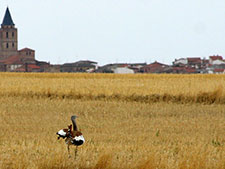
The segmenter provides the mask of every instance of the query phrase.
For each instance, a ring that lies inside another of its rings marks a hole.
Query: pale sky
[[[36,60],[50,61],[53,64],[59,64],[69,62],[74,62],[80,60],[90,60],[95,61],[102,65],[109,63],[123,62],[124,63],[145,62],[150,63],[156,60],[163,63],[171,64],[175,58],[186,57],[206,57],[219,54],[225,57],[225,0],[0,0],[0,15],[1,23],[8,5],[14,22],[18,30],[19,49],[26,47],[36,50]]]

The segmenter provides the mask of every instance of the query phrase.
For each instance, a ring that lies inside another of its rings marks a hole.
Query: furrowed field
[[[46,74],[0,73],[0,169],[19,169],[94,169],[168,169],[225,169],[225,75],[137,75],[93,74]],[[56,132],[71,123],[70,118],[73,114],[78,116],[77,122],[86,140],[85,144],[78,148],[78,156],[74,160],[74,152],[68,159],[67,147],[64,140],[57,140]]]

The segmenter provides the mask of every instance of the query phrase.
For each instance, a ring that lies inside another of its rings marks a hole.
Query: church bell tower
[[[9,10],[8,7],[7,7],[3,21],[1,25],[0,32],[0,60],[8,58],[9,56],[13,56],[18,54],[18,47],[17,32],[17,28],[15,28],[15,24],[14,24]]]

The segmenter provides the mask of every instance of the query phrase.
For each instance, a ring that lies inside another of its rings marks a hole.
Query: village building
[[[54,64],[52,65],[53,64],[49,65],[49,68],[48,66],[46,70],[45,68],[45,72],[54,73],[59,73],[60,71],[61,65],[59,64]]]
[[[113,69],[113,72],[116,74],[133,74],[136,72],[134,70],[128,67],[115,67],[117,68]]]
[[[187,58],[174,59],[176,60],[173,62],[173,66],[177,66],[181,67],[183,66],[194,67],[198,69],[199,67],[200,69],[202,65],[202,61],[200,57],[189,57]]]
[[[175,62],[174,60],[173,65],[179,66],[183,66],[188,64],[188,62],[187,58],[178,58],[180,59],[175,59]]]
[[[195,69],[200,69],[202,64],[202,61],[200,57],[189,57],[187,58],[188,64],[187,62],[188,67],[197,68]]]
[[[97,73],[113,73],[124,74],[139,73],[141,72],[141,68],[146,65],[148,64],[145,63],[115,63],[111,64],[107,64],[98,68],[98,69],[94,71]]]
[[[125,64],[107,64],[99,67],[97,67],[99,68],[94,71],[97,73],[115,73],[112,71],[118,67],[120,67],[124,65]]]
[[[135,74],[136,73],[141,73],[141,68],[147,65],[147,63],[130,63],[129,66],[129,68],[133,70]]]
[[[44,68],[36,64],[40,61],[35,60],[35,50],[29,48],[25,48],[18,50],[18,33],[17,28],[16,28],[12,18],[8,7],[7,7],[0,30],[0,71],[21,72],[39,72],[44,71]]]
[[[171,67],[168,65],[160,63],[156,61],[152,63],[144,66],[141,68],[141,72],[144,73],[170,73],[171,71]]]
[[[66,63],[61,66],[60,71],[63,72],[85,72],[90,73],[95,71],[98,67],[97,62],[86,60],[82,60],[77,62],[71,63]]]
[[[218,55],[217,56],[213,55],[215,56],[210,56],[209,59],[209,64],[212,65],[218,65],[225,64],[225,60],[223,60],[223,57]]]
[[[206,69],[209,65],[209,59],[204,58],[202,59],[202,63],[201,67],[202,69]]]
[[[209,59],[204,58],[202,59],[199,57],[192,57],[177,59],[173,62],[173,68],[172,73],[211,73],[224,73],[225,71],[225,62],[222,56],[216,55],[212,56],[209,56]],[[188,62],[185,62],[186,61]]]
[[[182,73],[186,74],[195,73],[199,73],[203,72],[201,71],[203,67],[204,64],[205,66],[207,63],[205,60],[203,65],[203,60],[202,61],[201,57],[188,57],[186,58],[175,59],[175,61],[173,63],[173,67],[171,73]]]

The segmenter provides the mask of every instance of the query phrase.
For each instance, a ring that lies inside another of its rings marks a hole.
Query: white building
[[[187,58],[181,58],[179,59],[174,59],[176,60],[172,63],[175,65],[184,64],[182,65],[187,65],[188,63],[188,62]]]
[[[225,64],[225,61],[221,60],[212,60],[211,63],[213,65],[218,65]]]
[[[114,69],[113,68],[113,72],[117,74],[134,74],[134,70],[127,67],[118,67]]]
[[[216,65],[225,64],[225,61],[224,61],[222,56],[216,55],[218,56],[210,56],[209,59],[209,64],[214,65]]]

